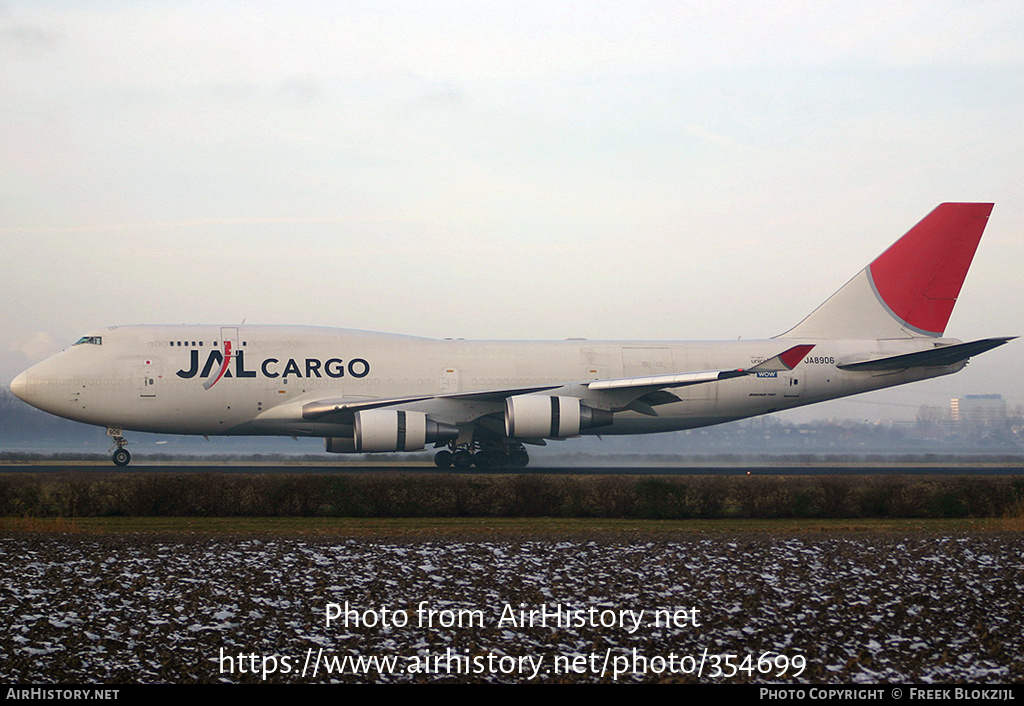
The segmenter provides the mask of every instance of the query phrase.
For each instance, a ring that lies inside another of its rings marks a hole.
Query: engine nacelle
[[[565,438],[578,436],[582,428],[587,428],[610,425],[614,419],[611,411],[592,408],[582,404],[579,398],[564,396],[520,395],[506,398],[505,422],[506,434],[511,438]]]
[[[354,437],[327,437],[325,440],[325,449],[327,453],[354,453],[356,450]]]
[[[340,452],[370,452],[415,451],[424,449],[426,444],[441,441],[448,441],[458,437],[458,427],[428,419],[425,413],[412,411],[381,409],[360,411],[355,413],[354,432],[354,439],[332,438],[327,439],[327,451],[332,453],[332,445]]]

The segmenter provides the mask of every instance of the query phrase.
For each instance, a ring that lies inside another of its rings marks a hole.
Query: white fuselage
[[[184,434],[269,434],[338,436],[339,424],[303,417],[303,406],[323,399],[370,400],[547,386],[570,389],[586,403],[589,394],[578,385],[586,381],[750,367],[799,342],[815,345],[793,370],[768,372],[670,390],[677,400],[656,405],[656,417],[630,410],[616,411],[613,424],[582,433],[621,434],[662,432],[710,425],[955,372],[965,363],[882,372],[844,371],[835,366],[847,358],[915,352],[950,343],[951,339],[825,340],[782,339],[718,342],[638,342],[571,340],[546,342],[439,340],[341,329],[283,326],[115,326],[92,332],[92,343],[80,343],[32,367],[16,379],[11,388],[37,408],[78,421],[117,429]],[[503,407],[491,399],[435,398],[419,403],[412,401],[402,407],[427,411],[434,420],[469,426],[484,416],[499,414]],[[224,342],[230,342],[232,354],[224,366]]]
[[[670,431],[710,425],[957,372],[969,358],[1009,342],[1010,336],[962,343],[942,337],[992,208],[992,203],[944,203],[937,207],[786,334],[766,340],[715,342],[640,342],[572,340],[545,342],[440,340],[338,329],[278,326],[114,326],[84,336],[74,346],[19,375],[10,386],[18,397],[50,413],[105,427],[117,445],[112,461],[121,466],[131,461],[122,430],[191,434],[274,434],[324,436],[327,452],[419,451],[431,444],[441,449],[433,458],[439,467],[525,466],[529,459],[522,444],[589,434],[632,434]]]

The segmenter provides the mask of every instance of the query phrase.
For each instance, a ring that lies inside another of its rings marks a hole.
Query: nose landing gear
[[[130,453],[126,449],[120,448],[113,452],[112,459],[114,464],[118,466],[126,466],[130,463],[131,457]]]
[[[127,466],[131,460],[131,454],[125,448],[128,442],[121,434],[122,430],[117,428],[108,428],[107,433],[113,440],[117,448],[113,451],[112,460],[115,465],[121,467]]]

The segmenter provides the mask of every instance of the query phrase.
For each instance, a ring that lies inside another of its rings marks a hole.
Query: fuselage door
[[[451,366],[447,366],[442,370],[440,382],[440,390],[441,394],[448,393],[460,392],[459,379],[459,373],[458,368]]]
[[[586,380],[599,380],[617,376],[618,360],[621,354],[619,347],[604,346],[581,348],[580,352],[583,371],[581,379]]]
[[[160,366],[158,361],[154,359],[145,359],[137,362],[132,365],[132,375],[139,397],[144,398],[156,398],[159,387],[160,375]]]
[[[779,375],[785,385],[783,393],[783,397],[790,398],[795,398],[801,396],[807,371],[798,369],[788,372],[780,372]]]
[[[221,334],[220,351],[227,353],[232,359],[236,355],[239,343],[238,327],[221,327]]]

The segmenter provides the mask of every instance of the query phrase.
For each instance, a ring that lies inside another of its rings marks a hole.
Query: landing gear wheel
[[[473,454],[472,458],[473,464],[479,469],[484,470],[488,469],[493,465],[491,453],[485,451],[481,451]]]
[[[453,458],[453,464],[456,469],[465,469],[470,467],[473,463],[473,455],[471,452],[464,450],[459,450],[454,453]]]
[[[523,449],[517,449],[509,452],[509,465],[516,468],[523,468],[527,466],[529,462],[529,457],[527,452]]]
[[[439,468],[447,468],[451,466],[453,462],[453,454],[447,450],[441,450],[436,453],[434,457],[434,463]]]
[[[125,448],[118,448],[113,454],[112,459],[114,464],[121,467],[126,466],[130,463],[131,457],[130,453]]]

